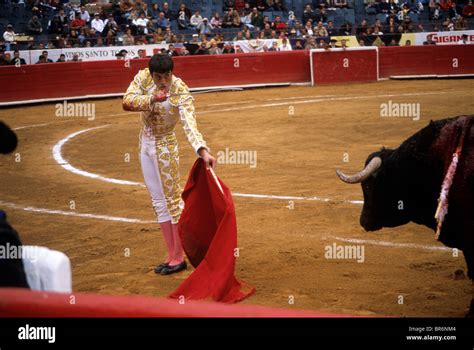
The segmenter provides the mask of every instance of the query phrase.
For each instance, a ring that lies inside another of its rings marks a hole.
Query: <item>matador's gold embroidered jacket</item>
[[[208,148],[201,134],[197,128],[193,98],[189,93],[189,89],[183,81],[173,75],[169,92],[171,96],[168,100],[162,103],[151,103],[151,97],[157,93],[157,88],[153,80],[148,68],[138,72],[126,92],[123,98],[123,109],[129,111],[141,111],[142,130],[150,132],[157,137],[163,136],[173,131],[180,118],[185,133],[190,144],[197,153],[200,148]]]

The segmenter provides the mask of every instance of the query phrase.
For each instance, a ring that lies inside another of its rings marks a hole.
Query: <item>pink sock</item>
[[[179,238],[178,225],[176,224],[171,224],[173,235],[173,239],[174,247],[173,251],[172,260],[170,261],[170,265],[175,265],[179,264],[184,260],[183,251],[183,250],[180,237]]]
[[[167,257],[165,261],[166,263],[170,263],[173,259],[174,249],[174,242],[173,231],[171,221],[168,221],[160,223],[161,230],[164,238],[167,250]]]

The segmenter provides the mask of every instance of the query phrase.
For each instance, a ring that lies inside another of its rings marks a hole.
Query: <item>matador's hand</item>
[[[156,94],[152,96],[152,103],[158,102],[161,103],[167,100],[169,96],[169,94],[164,90],[159,90]]]
[[[199,154],[201,157],[205,162],[208,167],[210,167],[214,168],[216,163],[216,159],[204,148],[201,148],[199,152]]]

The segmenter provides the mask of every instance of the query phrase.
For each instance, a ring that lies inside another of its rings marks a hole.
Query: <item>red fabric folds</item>
[[[179,224],[179,231],[185,253],[195,270],[169,297],[174,298],[182,298],[195,300],[211,298],[215,301],[231,303],[241,301],[255,292],[255,288],[246,285],[242,282],[237,280],[234,275],[235,263],[235,249],[237,245],[237,230],[235,212],[231,193],[228,187],[219,179],[215,178],[202,159],[198,159],[194,164],[182,195],[185,205]],[[216,181],[220,183],[223,193],[222,193]]]

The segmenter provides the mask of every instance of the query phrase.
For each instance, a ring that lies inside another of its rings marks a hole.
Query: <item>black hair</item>
[[[163,73],[172,72],[173,70],[174,65],[173,61],[169,55],[163,54],[156,54],[151,57],[151,58],[148,65],[151,73]]]

